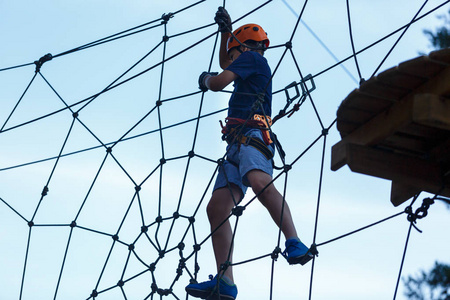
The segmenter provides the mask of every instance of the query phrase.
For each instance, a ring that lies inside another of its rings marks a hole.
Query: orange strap
[[[229,117],[225,118],[226,126],[223,125],[222,121],[219,122],[222,128],[222,132],[225,136],[230,133],[229,126],[237,125],[237,126],[245,124],[253,128],[258,128],[261,130],[264,142],[269,145],[273,142],[270,136],[269,126],[273,125],[270,117],[257,114],[255,114],[251,120],[246,121],[242,119]]]

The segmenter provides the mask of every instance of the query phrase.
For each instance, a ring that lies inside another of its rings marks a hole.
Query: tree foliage
[[[404,281],[406,289],[405,294],[410,300],[450,300],[450,265],[437,262],[435,262],[435,265],[428,274],[423,271],[416,277],[408,276],[408,278]]]
[[[431,30],[425,30],[423,31],[424,33],[428,38],[431,43],[433,48],[436,49],[442,49],[450,47],[450,9],[448,15],[444,15],[438,16],[438,18],[444,20],[444,24],[443,26],[436,29],[436,32],[432,32]]]

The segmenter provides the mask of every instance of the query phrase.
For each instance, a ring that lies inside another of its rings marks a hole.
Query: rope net
[[[251,20],[262,24],[268,30],[272,45],[266,54],[273,71],[273,112],[283,111],[290,117],[281,119],[271,128],[278,136],[287,155],[285,160],[276,155],[275,164],[281,169],[274,173],[274,182],[293,207],[294,217],[306,220],[297,224],[303,241],[320,249],[348,235],[318,241],[320,208],[330,145],[329,138],[336,141],[335,110],[349,89],[332,99],[326,99],[324,91],[342,86],[354,86],[366,76],[372,76],[387,63],[400,40],[405,38],[411,26],[448,4],[446,0],[426,5],[428,1],[415,1],[409,15],[397,10],[390,31],[367,42],[355,40],[354,31],[367,30],[352,19],[357,15],[348,0],[340,13],[344,26],[338,29],[348,31],[344,59],[338,59],[304,21],[312,18],[317,4],[306,2],[294,6],[285,1],[262,1],[237,8],[235,3],[197,1],[185,7],[178,7],[149,22],[59,53],[47,54],[29,63],[2,67],[0,75],[6,86],[0,122],[1,159],[0,164],[0,208],[4,239],[5,260],[15,254],[21,258],[7,262],[0,272],[2,280],[8,287],[3,298],[18,299],[187,299],[184,288],[192,278],[202,281],[215,270],[210,241],[211,234],[205,211],[226,145],[220,141],[220,120],[225,118],[230,87],[220,93],[204,92],[198,89],[197,77],[204,70],[217,70],[219,36],[213,18],[216,7],[225,4],[237,26]],[[255,277],[239,277],[247,270],[258,270],[257,287],[265,299],[313,299],[321,293],[314,290],[316,260],[306,267],[285,269],[286,262],[279,254],[284,242],[276,225],[266,226],[267,216],[250,190],[239,208],[230,213],[235,239],[234,267],[241,295],[252,295],[248,289]],[[279,21],[263,19],[276,10],[282,10],[287,20],[282,32],[271,32],[269,27]],[[283,282],[292,280],[296,279],[297,295],[284,290]],[[104,53],[126,48],[114,54],[116,61],[102,59]],[[312,64],[306,62],[316,50],[324,55]],[[402,215],[402,211],[362,229],[366,229]]]

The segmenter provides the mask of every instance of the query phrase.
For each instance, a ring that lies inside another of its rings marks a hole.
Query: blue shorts
[[[214,190],[228,186],[228,183],[233,183],[241,189],[243,195],[245,195],[247,189],[250,185],[247,179],[246,175],[249,171],[257,169],[262,171],[272,176],[273,170],[272,159],[268,159],[257,149],[251,146],[243,144],[234,143],[227,146],[227,157],[222,166],[220,166],[217,178],[214,186]],[[257,129],[251,129],[244,135],[246,136],[258,138],[263,141],[261,130]],[[274,152],[274,144],[267,146],[273,154]]]

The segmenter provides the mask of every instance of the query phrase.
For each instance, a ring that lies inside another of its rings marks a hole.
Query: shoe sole
[[[292,265],[295,264],[299,264],[304,265],[308,262],[313,258],[313,255],[311,254],[305,254],[305,255],[297,257],[291,258],[288,259],[288,263]]]
[[[205,299],[207,300],[235,300],[235,298],[231,296],[223,295],[214,294],[209,297]]]
[[[211,294],[211,293],[212,292],[208,291],[193,289],[186,289],[186,291],[190,296],[203,299],[210,300],[235,300],[235,298],[231,296],[227,295],[220,295],[216,293]]]
[[[207,292],[203,290],[191,289],[186,288],[186,291],[188,294],[189,295],[196,298],[207,299],[207,298],[210,294],[210,292]]]

